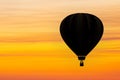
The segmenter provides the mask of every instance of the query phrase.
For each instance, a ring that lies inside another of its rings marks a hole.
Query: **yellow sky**
[[[119,21],[120,17],[120,0],[0,0],[0,64],[1,62],[0,71],[0,80],[41,80],[81,80],[79,79],[86,80],[120,80],[119,74],[120,72],[119,66],[120,61],[119,56],[120,58],[120,46],[119,48],[120,42],[120,25]],[[63,19],[64,18],[68,15],[73,13],[77,13],[79,12],[86,13],[90,13],[95,15],[99,17],[102,21],[104,25],[104,34],[101,41],[96,47],[87,57],[85,63],[85,67],[79,67],[79,60],[78,60],[76,55],[69,49],[63,41],[60,35],[59,30],[60,24]]]

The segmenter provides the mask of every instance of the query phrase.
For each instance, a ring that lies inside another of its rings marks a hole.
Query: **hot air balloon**
[[[86,13],[74,13],[76,14],[72,14],[63,19],[63,20],[60,25],[60,32],[62,37],[65,42],[73,52],[77,55],[79,60],[80,60],[80,66],[84,66],[83,60],[85,60],[85,59],[88,54],[97,44],[100,40],[103,34],[103,25],[100,19],[94,15]]]

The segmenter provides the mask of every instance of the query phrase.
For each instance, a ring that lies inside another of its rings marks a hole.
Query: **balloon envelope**
[[[101,37],[103,33],[103,25],[100,19],[97,17],[91,14],[85,13],[75,13],[77,14],[72,14],[66,17],[61,23],[60,28],[60,32],[62,37],[65,42],[76,55],[78,56],[79,60],[84,60],[88,53],[94,48],[101,38]]]

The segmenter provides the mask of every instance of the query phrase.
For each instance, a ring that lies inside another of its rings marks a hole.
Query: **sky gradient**
[[[0,0],[0,64],[1,62],[0,69],[0,80],[120,80],[120,75],[119,77],[120,71],[120,35],[120,0],[64,0],[11,0]],[[85,61],[85,66],[80,68],[79,64],[79,60],[78,60],[76,55],[69,49],[62,39],[60,35],[59,28],[61,21],[68,15],[74,13],[90,13],[95,15],[101,19],[104,25],[104,34],[101,40],[97,46],[90,53],[87,57]]]

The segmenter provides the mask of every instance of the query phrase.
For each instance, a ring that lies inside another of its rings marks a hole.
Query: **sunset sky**
[[[0,80],[120,80],[120,24],[120,0],[0,0],[0,64],[1,62],[0,69]],[[104,34],[101,40],[97,46],[90,53],[87,57],[85,61],[85,66],[80,68],[79,64],[79,60],[78,60],[76,55],[72,52],[64,42],[61,37],[60,34],[59,29],[61,21],[67,16],[74,13],[88,13],[93,14],[100,18],[102,21],[104,25]]]

